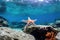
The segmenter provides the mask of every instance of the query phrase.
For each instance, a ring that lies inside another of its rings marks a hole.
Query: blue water
[[[47,3],[41,4],[36,4],[38,5],[34,4],[30,5],[31,4],[21,4],[13,2],[5,2],[6,8],[6,12],[2,13],[0,13],[0,17],[1,16],[5,18],[10,22],[17,21],[15,22],[19,22],[24,19],[27,20],[28,17],[31,17],[31,19],[36,19],[38,20],[34,23],[39,24],[44,24],[54,22],[56,22],[54,21],[60,19],[60,3],[56,2],[52,3],[49,3],[45,4]]]

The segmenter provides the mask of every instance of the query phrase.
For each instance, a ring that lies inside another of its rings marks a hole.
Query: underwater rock
[[[60,20],[58,20],[54,23],[52,23],[52,26],[55,30],[60,31]]]
[[[24,32],[29,33],[30,33],[36,29],[40,29],[49,27],[54,28],[52,26],[46,25],[32,25],[28,26],[25,26],[24,31]]]
[[[56,20],[55,24],[54,22],[54,27],[60,27],[60,20]]]
[[[20,32],[14,31],[10,28],[4,27],[0,27],[0,40],[35,40],[35,39],[32,35],[24,33],[25,32]]]
[[[46,39],[46,40],[55,40],[56,38],[55,37],[57,34],[59,32],[52,27],[52,26],[49,25],[31,25],[29,26],[29,25],[28,26],[25,26],[26,28],[24,31],[26,33],[33,35],[35,37],[36,40],[45,40]],[[48,37],[46,35],[48,35]],[[49,33],[51,33],[49,34]],[[49,34],[49,35],[48,34]],[[51,34],[51,35],[50,35]],[[53,37],[52,37],[53,36]]]
[[[14,40],[12,38],[6,35],[7,36],[0,36],[0,40]]]
[[[8,20],[0,16],[0,28],[1,26],[8,27]]]
[[[60,31],[56,36],[57,40],[60,40]]]
[[[57,20],[55,24],[57,26],[55,27],[60,27],[60,20]]]

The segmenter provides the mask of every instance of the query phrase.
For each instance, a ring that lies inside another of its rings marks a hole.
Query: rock
[[[8,28],[8,20],[1,16],[0,17],[0,27],[4,26],[5,28],[7,26]]]
[[[60,31],[60,20],[56,20],[56,22],[51,24],[50,24],[55,30]]]
[[[35,30],[38,29],[46,28],[49,27],[54,28],[52,26],[48,25],[29,25],[24,27],[24,32],[29,33],[30,33]]]
[[[20,32],[14,31],[10,28],[4,27],[0,27],[0,40],[35,40],[35,39],[32,35],[24,33],[25,32]]]
[[[49,39],[50,38],[50,40],[53,40],[56,39],[55,36],[57,35],[58,31],[56,30],[52,26],[49,25],[27,25],[25,26],[24,31],[24,32],[33,35],[35,37],[36,40],[45,40],[45,39]],[[46,36],[46,34],[50,33],[51,35],[48,36],[48,37]],[[47,37],[47,38],[46,37]]]
[[[60,40],[60,31],[56,36],[57,39]]]
[[[0,36],[0,40],[14,40],[12,38],[6,35],[7,36]]]

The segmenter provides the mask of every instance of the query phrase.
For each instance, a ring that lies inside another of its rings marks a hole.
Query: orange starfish
[[[36,20],[37,19],[33,20],[29,17],[28,16],[28,20],[22,20],[22,21],[27,23],[28,24],[33,23],[31,24],[36,24],[34,23]]]

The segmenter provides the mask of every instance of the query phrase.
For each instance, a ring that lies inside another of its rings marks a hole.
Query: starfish
[[[22,21],[27,23],[24,28],[24,31],[26,31],[26,30],[30,24],[31,22],[34,26],[36,24],[34,23],[36,20],[37,19],[33,20],[29,17],[28,16],[28,20],[22,20]]]
[[[28,24],[33,23],[31,24],[36,24],[34,23],[36,20],[37,19],[33,20],[29,17],[28,16],[28,20],[22,20],[22,21],[27,23]]]

